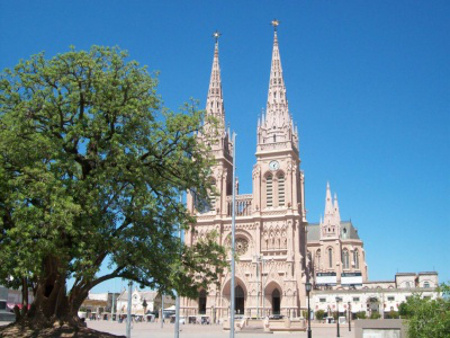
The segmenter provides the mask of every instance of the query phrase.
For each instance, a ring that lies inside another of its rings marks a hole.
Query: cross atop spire
[[[275,19],[271,21],[271,24],[274,28],[275,33],[277,31],[277,27],[278,27],[280,23],[279,20]]]
[[[217,29],[213,34],[212,36],[215,38],[215,42],[218,43],[218,40],[221,35],[222,35]]]

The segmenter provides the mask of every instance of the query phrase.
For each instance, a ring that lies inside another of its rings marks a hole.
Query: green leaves
[[[402,317],[407,319],[408,333],[408,338],[445,338],[450,336],[450,286],[443,282],[439,289],[442,297],[435,299],[426,298],[419,294],[416,294],[407,299],[407,302],[399,305],[399,312]]]
[[[192,248],[183,248],[174,234],[177,227],[187,228],[192,219],[178,199],[182,191],[193,190],[205,198],[209,188],[207,178],[211,161],[204,146],[197,142],[195,135],[201,126],[203,115],[192,102],[184,105],[178,114],[161,107],[161,98],[156,94],[157,80],[134,61],[127,61],[127,53],[115,48],[93,46],[89,52],[72,50],[49,60],[41,53],[19,63],[14,70],[5,70],[0,77],[0,251],[0,280],[28,276],[31,283],[38,285],[56,280],[58,275],[75,277],[74,288],[88,289],[109,278],[120,277],[132,279],[144,285],[166,285],[167,289],[183,286],[185,294],[190,294],[198,285],[196,276],[205,273],[205,282],[214,279],[221,270],[211,273],[209,266],[221,266],[222,248],[211,239]],[[100,267],[105,260],[110,261],[111,272],[104,276],[98,275]],[[186,273],[181,277],[173,268]],[[50,269],[49,261],[55,262]]]

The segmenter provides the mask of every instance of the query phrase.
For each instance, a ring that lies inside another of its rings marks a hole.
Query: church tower
[[[304,202],[304,176],[300,169],[300,161],[298,145],[298,133],[289,111],[278,43],[277,30],[278,22],[274,19],[274,35],[269,85],[266,111],[258,121],[257,132],[257,148],[256,155],[257,161],[253,171],[253,183],[254,201],[258,208],[264,210],[287,209],[290,213],[301,215],[302,223],[306,221]]]
[[[214,53],[211,73],[205,109],[206,113],[205,123],[202,131],[198,136],[199,141],[207,144],[214,158],[215,162],[211,170],[210,182],[214,186],[216,191],[210,193],[208,205],[204,206],[202,210],[195,210],[197,206],[192,195],[188,195],[188,208],[193,215],[197,212],[226,216],[228,207],[227,202],[227,196],[232,195],[232,185],[233,145],[230,136],[230,132],[225,127],[225,113],[219,58],[219,47],[218,40],[220,33],[216,31],[214,34],[215,40]],[[211,118],[214,122],[210,122]]]

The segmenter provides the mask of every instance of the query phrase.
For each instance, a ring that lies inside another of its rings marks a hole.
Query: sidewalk
[[[174,324],[165,323],[162,329],[160,323],[149,323],[142,322],[138,323],[132,323],[131,338],[149,338],[153,337],[162,338],[174,338]],[[180,334],[180,338],[227,338],[231,335],[229,331],[224,331],[221,325],[202,325],[186,324],[180,326],[181,330]],[[112,333],[118,335],[126,335],[126,324],[106,321],[87,321],[88,327],[97,330]],[[317,327],[312,326],[312,336],[315,338],[332,338],[337,337],[337,330],[335,325],[329,324],[329,325]],[[294,332],[290,333],[276,333],[272,334],[268,333],[254,334],[257,338],[307,338],[307,332]],[[340,338],[354,338],[354,331],[348,332],[348,326],[340,326]],[[243,338],[251,338],[252,334],[236,331],[235,336],[239,336]]]

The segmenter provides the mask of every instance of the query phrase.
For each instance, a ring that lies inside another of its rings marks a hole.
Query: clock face
[[[274,160],[275,161],[271,161],[269,164],[270,171],[271,170],[278,170],[280,167],[280,165],[278,161]]]

